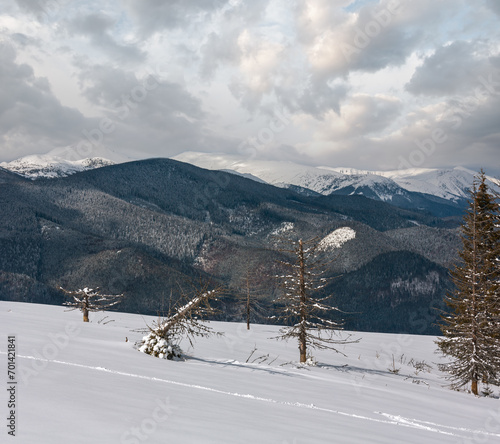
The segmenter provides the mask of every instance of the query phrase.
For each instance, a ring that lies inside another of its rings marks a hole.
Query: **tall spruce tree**
[[[443,354],[450,357],[451,361],[440,367],[449,373],[448,378],[451,382],[451,387],[457,389],[470,384],[472,393],[478,396],[478,386],[479,382],[498,384],[500,376],[500,329],[499,258],[500,238],[499,207],[496,197],[489,191],[485,175],[482,171],[472,186],[469,204],[462,227],[462,236],[463,248],[459,253],[462,262],[454,267],[451,273],[456,290],[447,296],[446,302],[451,312],[442,316],[443,323],[441,327],[444,338],[438,339],[437,344]]]

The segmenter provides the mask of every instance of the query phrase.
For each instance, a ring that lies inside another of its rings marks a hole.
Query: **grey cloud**
[[[350,59],[350,63],[346,65],[344,71],[337,74],[346,74],[350,71],[361,71],[374,72],[383,69],[388,66],[398,66],[404,64],[406,60],[421,38],[421,31],[416,31],[412,33],[400,28],[389,28],[382,31],[377,37],[370,40],[366,49],[362,48],[355,48],[359,52],[354,53]],[[352,41],[354,42],[357,34],[353,32]]]
[[[208,34],[200,48],[201,59],[200,72],[203,78],[210,80],[214,77],[216,71],[223,63],[234,64],[238,63],[242,54],[238,44],[238,38],[242,30],[251,27],[259,22],[265,12],[269,2],[268,0],[255,0],[251,2],[245,1],[237,4],[225,11],[220,28],[219,32],[213,31]]]
[[[210,80],[213,78],[217,69],[222,63],[227,62],[232,64],[237,62],[241,54],[241,52],[237,44],[237,39],[240,31],[236,29],[231,29],[223,35],[213,32],[209,34],[200,49],[202,56],[200,67],[200,72],[203,78]]]
[[[78,76],[82,93],[89,101],[95,105],[107,108],[112,107],[112,104],[119,100],[121,96],[131,91],[139,83],[134,73],[110,66],[98,65],[89,65],[86,59],[75,58],[74,63],[80,70]]]
[[[113,128],[109,134],[101,134],[103,140],[98,142],[132,156],[134,152],[141,157],[162,156],[171,156],[187,150],[203,150],[216,149],[217,145],[223,146],[227,142],[210,133],[205,126],[207,115],[203,110],[200,101],[189,93],[182,85],[164,80],[154,73],[139,79],[134,73],[100,65],[85,67],[81,74],[85,81],[82,85],[84,95],[93,103],[105,109],[107,118]]]
[[[40,41],[34,38],[22,33],[14,33],[10,35],[11,40],[18,46],[21,47],[27,47],[29,46],[40,47],[41,45]]]
[[[312,81],[309,87],[304,90],[296,100],[296,105],[300,111],[301,111],[314,116],[320,120],[325,113],[331,110],[340,115],[340,103],[346,96],[349,88],[345,84],[337,85],[333,87],[321,81]],[[286,94],[290,96],[290,90]]]
[[[459,101],[451,100],[445,103],[448,108],[441,119],[437,119],[435,112],[423,109],[415,121],[410,120],[407,126],[403,127],[396,133],[385,137],[372,140],[366,138],[349,140],[346,144],[347,150],[340,155],[352,164],[356,162],[366,168],[370,168],[370,164],[386,169],[392,169],[412,167],[452,167],[460,165],[476,169],[483,167],[487,167],[500,173],[498,161],[500,154],[500,130],[498,126],[500,119],[500,71],[493,80],[496,85],[491,88],[492,93],[478,101],[472,95]]]
[[[158,31],[176,28],[189,24],[193,21],[202,16],[212,13],[227,3],[228,0],[172,0],[167,2],[163,0],[123,0],[124,5],[127,9],[134,20],[141,34],[146,37]]]
[[[486,57],[476,55],[481,52],[481,42],[472,42],[456,41],[449,45],[437,49],[434,54],[426,58],[423,63],[415,72],[409,83],[406,85],[406,89],[413,94],[420,95],[439,96],[450,95],[458,93],[462,95],[468,92],[479,84],[478,79],[479,75],[486,73],[490,69],[490,63]]]
[[[269,0],[253,0],[251,1],[242,1],[238,3],[231,5],[231,8],[226,11],[224,15],[227,23],[234,23],[235,21],[239,22],[243,21],[247,24],[254,23],[258,22],[264,15],[267,8],[270,3]]]
[[[67,28],[71,34],[79,34],[89,38],[92,44],[107,54],[110,59],[115,59],[124,62],[143,62],[146,58],[146,54],[136,47],[131,45],[118,44],[113,38],[110,33],[114,25],[114,21],[110,18],[102,14],[95,13],[81,17],[75,18],[68,23]]]
[[[16,158],[29,153],[37,153],[48,151],[56,146],[64,146],[73,143],[78,136],[80,129],[92,123],[77,110],[63,106],[52,93],[47,79],[35,77],[33,70],[29,65],[16,63],[16,53],[12,46],[5,44],[0,44],[0,82],[3,86],[0,90],[0,144],[2,148],[2,160]]]
[[[487,0],[487,4],[494,12],[500,16],[500,2],[497,1],[499,0]]]
[[[354,97],[355,110],[351,115],[347,116],[348,124],[350,131],[350,136],[366,135],[382,131],[391,124],[401,111],[402,105],[400,101],[394,98],[378,97],[364,95]]]
[[[259,91],[255,91],[250,88],[243,82],[238,79],[234,79],[228,86],[231,93],[240,103],[243,107],[252,113],[255,113],[258,109],[262,99],[263,93]]]
[[[336,55],[334,62],[317,69],[317,75],[321,75],[326,79],[340,77],[345,77],[351,72],[358,71],[375,72],[390,66],[399,66],[404,64],[408,58],[420,44],[435,37],[440,31],[444,17],[451,19],[458,10],[458,1],[444,0],[438,3],[431,0],[422,0],[418,2],[407,0],[396,2],[389,0],[383,0],[379,2],[370,2],[360,8],[355,21],[351,22],[346,18],[340,23],[332,25],[327,24],[326,29],[334,33],[335,41],[330,42],[336,49],[331,52]],[[316,37],[321,37],[325,29],[316,29]],[[393,4],[400,5],[394,8]]]
[[[493,94],[487,96],[479,100],[472,95],[462,102],[453,107],[447,119],[451,127],[447,132],[452,136],[456,138],[459,143],[465,146],[469,146],[475,144],[483,144],[487,146],[495,147],[497,155],[500,154],[500,128],[498,124],[500,120],[500,71],[498,71],[494,79],[496,86],[492,85]],[[498,156],[496,162],[498,165]]]
[[[117,108],[119,102],[123,102],[124,98],[129,97],[141,107],[141,112],[154,114],[158,111],[165,116],[177,113],[183,113],[193,119],[201,119],[204,115],[201,106],[201,102],[184,89],[182,85],[165,80],[161,78],[161,73],[151,70],[149,74],[139,77],[133,72],[104,65],[79,65],[83,68],[79,76],[82,81],[82,92],[92,103],[110,110]]]
[[[39,20],[43,19],[49,15],[57,11],[61,7],[65,0],[15,0],[20,9],[34,16]]]

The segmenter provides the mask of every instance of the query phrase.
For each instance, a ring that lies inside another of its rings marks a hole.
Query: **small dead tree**
[[[179,303],[169,310],[168,314],[164,319],[160,319],[151,326],[147,325],[147,330],[148,334],[141,339],[136,345],[139,351],[164,359],[180,359],[182,356],[182,351],[176,342],[182,337],[186,337],[192,346],[195,337],[207,337],[213,335],[221,335],[221,333],[216,332],[201,319],[205,317],[213,316],[219,311],[209,303],[216,300],[224,293],[221,287],[209,291],[207,284],[200,289],[196,290],[194,297],[188,298],[184,293]]]
[[[327,283],[327,279],[323,277],[327,263],[324,254],[324,250],[318,237],[305,241],[301,239],[294,241],[287,239],[288,248],[280,248],[280,251],[290,254],[294,258],[289,261],[278,261],[286,270],[285,274],[275,276],[283,286],[283,291],[274,302],[283,307],[282,313],[274,318],[284,322],[286,326],[280,330],[281,335],[277,339],[287,340],[291,338],[298,339],[301,363],[307,362],[307,352],[309,348],[318,349],[330,349],[342,353],[334,346],[357,342],[360,340],[352,340],[335,337],[337,331],[342,329],[343,320],[335,321],[325,317],[327,313],[341,311],[337,308],[324,303],[332,296],[317,296]]]
[[[238,304],[242,307],[244,316],[246,320],[247,330],[250,330],[250,323],[252,316],[261,316],[264,311],[264,307],[259,299],[261,292],[258,287],[257,280],[258,280],[254,273],[252,273],[248,268],[245,277],[244,288],[243,292],[239,293],[238,298]]]
[[[70,307],[68,311],[79,309],[83,314],[83,322],[89,322],[89,312],[95,312],[104,311],[114,306],[120,302],[124,295],[123,294],[113,295],[100,294],[97,287],[95,290],[87,287],[74,291],[70,291],[60,287],[60,288],[71,300],[62,304]]]

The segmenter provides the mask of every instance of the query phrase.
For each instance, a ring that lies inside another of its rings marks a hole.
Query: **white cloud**
[[[87,119],[76,109],[63,106],[53,93],[49,81],[45,78],[36,76],[31,66],[16,61],[16,50],[10,45],[0,42],[0,82],[2,86],[0,94],[0,145],[2,149],[2,157],[9,160],[31,153],[42,153],[58,146],[64,146],[72,143],[79,129],[85,125],[92,124],[92,120]]]
[[[81,140],[83,130],[95,129],[103,118],[114,119],[114,131],[104,137],[102,143],[135,157],[170,156],[185,150],[235,151],[241,141],[255,136],[270,123],[274,110],[289,110],[291,123],[267,145],[260,146],[257,154],[267,158],[294,159],[313,164],[342,165],[373,169],[396,168],[399,157],[409,158],[420,142],[429,138],[434,128],[442,128],[448,137],[419,166],[475,165],[480,161],[493,166],[498,158],[498,87],[493,83],[494,92],[475,99],[481,76],[486,79],[500,68],[500,11],[495,1],[485,0],[473,4],[464,0],[293,0],[210,0],[206,1],[116,0],[73,2],[65,0],[18,0],[6,4],[0,15],[0,39],[4,42],[2,74],[3,85],[0,120],[0,161],[35,152],[39,152]],[[126,112],[119,105],[143,81],[148,70],[156,73],[159,84]]]

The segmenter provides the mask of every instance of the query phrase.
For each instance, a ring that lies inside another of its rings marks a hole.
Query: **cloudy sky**
[[[488,173],[500,174],[500,0],[163,0],[18,0],[2,2],[0,17],[0,162],[31,154],[55,151],[79,158],[99,154],[127,158],[168,157],[187,151],[222,152],[267,159],[288,159],[306,164],[386,170],[413,167],[485,167]]]

